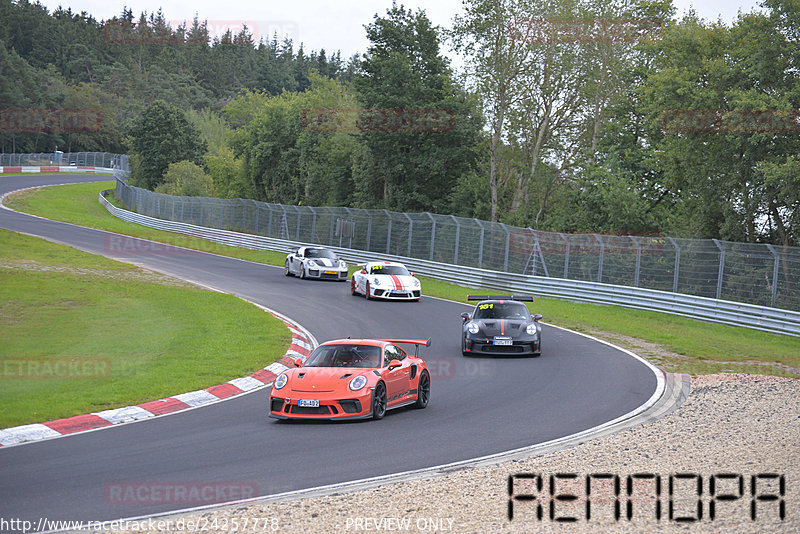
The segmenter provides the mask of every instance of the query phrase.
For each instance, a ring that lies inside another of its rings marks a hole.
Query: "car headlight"
[[[308,266],[313,267],[317,267],[317,266],[316,262],[312,260],[308,260]]]
[[[378,278],[373,278],[372,283],[374,284],[372,285],[379,286],[380,284],[380,279]]]
[[[339,264],[340,268],[345,269],[347,269],[347,263],[341,260],[340,259]]]
[[[413,281],[413,286],[419,288],[420,286],[420,281],[418,279],[414,278]]]
[[[350,381],[349,385],[349,389],[353,391],[357,391],[364,388],[367,383],[367,379],[364,375],[360,375],[355,377]]]
[[[535,324],[530,324],[526,327],[526,331],[528,335],[535,335],[537,331],[536,326]]]
[[[467,327],[468,332],[471,334],[477,334],[479,331],[479,327],[477,323],[471,322],[470,322]]]
[[[288,382],[288,376],[285,374],[280,374],[275,380],[273,386],[274,389],[282,389]]]

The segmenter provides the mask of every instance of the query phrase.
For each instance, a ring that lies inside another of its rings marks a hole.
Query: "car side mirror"
[[[367,274],[365,269],[363,269],[359,272],[362,274]]]
[[[409,274],[413,277],[416,275],[414,274],[416,273],[412,272]]]
[[[390,371],[401,366],[402,365],[400,361],[395,359],[392,359],[388,366],[388,370],[390,370]]]
[[[534,322],[538,322],[543,316],[540,314],[535,314],[533,317]]]
[[[470,319],[470,316],[468,312],[462,312],[460,315],[463,320],[466,321]]]
[[[302,367],[304,362],[303,361],[301,358],[298,358],[294,360],[294,364],[298,367]]]

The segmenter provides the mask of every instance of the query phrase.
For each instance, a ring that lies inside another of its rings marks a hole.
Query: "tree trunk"
[[[499,153],[502,143],[502,132],[504,121],[506,102],[505,93],[501,92],[498,99],[498,103],[497,112],[494,123],[490,154],[490,175],[491,211],[491,222],[497,222],[498,198],[497,190],[498,188],[498,171]]]

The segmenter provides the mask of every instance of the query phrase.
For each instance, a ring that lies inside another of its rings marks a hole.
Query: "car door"
[[[387,369],[382,373],[387,389],[387,399],[390,406],[403,401],[410,395],[410,370],[409,359],[404,351],[395,345],[391,344],[384,347],[384,365]],[[400,361],[401,366],[392,370],[388,370],[388,364],[395,359]]]
[[[355,272],[354,275],[356,282],[357,290],[362,293],[365,293],[365,288],[366,284],[365,283],[368,278],[366,272],[367,274],[369,267],[365,266],[360,270]]]
[[[290,265],[290,271],[294,274],[299,275],[302,268],[303,262],[304,252],[304,248],[301,247],[292,255]]]

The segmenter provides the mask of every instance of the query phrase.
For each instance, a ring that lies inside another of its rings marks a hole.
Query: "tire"
[[[370,292],[370,286],[368,281],[366,282],[365,291],[365,297],[368,301],[369,300],[371,299]]]
[[[427,371],[423,371],[420,376],[418,384],[418,390],[417,399],[414,405],[415,408],[420,409],[424,409],[428,405],[430,394],[430,377]]]
[[[306,278],[305,269],[303,265],[301,264],[299,273],[299,277],[300,279],[304,279]]]
[[[353,296],[357,296],[356,286],[356,282],[354,276],[351,280],[351,295]]]
[[[373,393],[372,408],[372,416],[373,420],[380,420],[385,416],[387,405],[387,398],[385,386],[383,382],[378,382]]]
[[[462,336],[462,340],[461,344],[462,348],[462,355],[466,357],[468,357],[472,354],[471,353],[466,351],[466,340],[463,334]]]
[[[289,266],[289,260],[287,259],[285,263],[285,267],[284,272],[285,276],[289,277],[293,275],[292,274],[290,271]]]

